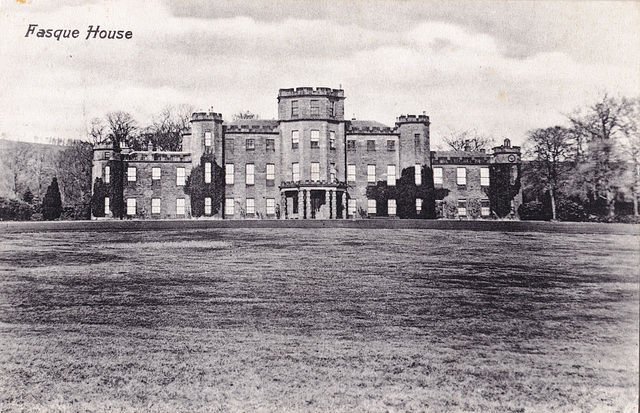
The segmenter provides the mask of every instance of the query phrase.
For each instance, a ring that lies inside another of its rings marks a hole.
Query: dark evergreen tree
[[[33,202],[34,198],[34,196],[30,189],[31,188],[27,188],[23,195],[22,200],[29,204],[30,204]]]
[[[57,178],[54,177],[45,194],[42,205],[42,212],[44,220],[54,220],[60,217],[62,210],[62,203]]]
[[[93,216],[98,217],[105,217],[105,199],[108,194],[109,189],[107,185],[105,184],[101,178],[96,178],[95,183],[94,181],[93,195],[91,199],[91,209]]]

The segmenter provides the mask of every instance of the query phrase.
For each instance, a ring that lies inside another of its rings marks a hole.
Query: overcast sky
[[[268,120],[277,116],[277,89],[302,86],[343,87],[346,97],[346,118],[377,120],[392,126],[398,114],[429,114],[435,139],[449,130],[475,129],[481,133],[521,142],[529,129],[563,124],[565,113],[592,103],[605,93],[629,97],[640,95],[640,2],[416,1],[220,1],[56,1],[54,6],[38,0],[3,0],[0,7],[0,134],[9,139],[31,140],[35,137],[85,138],[91,119],[115,110],[130,111],[142,126],[164,106],[188,103],[199,109],[213,109],[229,119],[234,112],[249,110]],[[79,29],[79,38],[58,40],[25,36],[29,23],[44,29]],[[89,24],[108,30],[132,30],[132,40],[84,40]]]

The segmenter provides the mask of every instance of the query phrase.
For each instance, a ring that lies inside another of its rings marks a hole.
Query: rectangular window
[[[127,178],[128,182],[135,182],[137,177],[137,171],[135,167],[128,167],[127,174]]]
[[[416,213],[419,214],[421,213],[422,209],[422,204],[423,200],[421,198],[417,198],[416,201]]]
[[[367,182],[370,183],[375,183],[376,181],[376,169],[375,165],[368,165],[367,168]]]
[[[396,184],[396,166],[394,165],[388,165],[387,170],[387,185],[390,186],[395,186]]]
[[[489,186],[490,184],[489,172],[489,168],[487,167],[481,167],[480,171],[481,179],[481,186]]]
[[[331,163],[330,166],[330,182],[332,183],[336,182],[336,165],[335,163]]]
[[[176,200],[176,214],[179,215],[185,215],[185,199],[183,198],[179,198],[177,199]]]
[[[443,183],[443,170],[441,167],[437,167],[433,169],[434,180],[434,184],[437,185],[442,185]]]
[[[374,199],[369,199],[367,204],[368,208],[367,210],[368,214],[376,214],[376,200]]]
[[[415,134],[414,137],[414,143],[416,152],[421,152],[421,143],[420,134]]]
[[[421,169],[422,169],[420,164],[415,164],[414,168],[415,176],[415,185],[419,186],[422,185],[422,173]]]
[[[210,147],[212,143],[211,136],[212,136],[211,131],[205,131],[205,145],[206,147]]]
[[[311,100],[310,103],[310,112],[312,117],[318,117],[319,115],[320,110],[319,101],[317,100]]]
[[[247,198],[246,201],[246,214],[249,215],[254,215],[255,213],[255,202],[254,198]]]
[[[327,107],[328,116],[330,117],[334,117],[335,115],[335,102],[331,101],[330,101],[328,106]]]
[[[274,152],[275,150],[275,140],[273,139],[267,139],[265,140],[266,148],[265,148],[267,152]]]
[[[484,216],[489,216],[490,214],[490,202],[487,198],[486,200],[481,200],[481,215]]]
[[[375,140],[367,140],[367,151],[374,151],[376,150],[375,145]]]
[[[348,214],[351,216],[355,216],[357,211],[357,203],[356,199],[349,199],[348,202]]]
[[[319,148],[319,130],[311,130],[310,140],[310,144],[311,148]]]
[[[291,116],[294,117],[298,117],[299,112],[298,101],[296,100],[292,100],[291,103]]]
[[[212,177],[211,163],[207,162],[205,164],[204,179],[205,183],[211,183]]]
[[[230,216],[234,215],[234,199],[232,198],[226,198],[225,201],[225,216]]]
[[[320,180],[319,167],[319,163],[315,162],[312,162],[311,165],[311,180],[314,181],[318,181]]]
[[[347,167],[347,180],[350,182],[355,182],[356,180],[356,165],[354,164],[348,164]]]
[[[105,166],[104,173],[104,182],[106,183],[110,183],[110,166]]]
[[[329,145],[330,149],[336,149],[335,134],[335,132],[334,131],[330,131],[329,141]]]
[[[153,167],[152,170],[152,180],[160,180],[161,178],[161,168],[159,167]]]
[[[347,151],[356,151],[356,141],[354,140],[347,140]]]
[[[246,139],[246,150],[248,151],[255,150],[255,139],[253,139],[249,138],[251,139]]]
[[[269,181],[274,181],[275,179],[275,164],[266,164],[266,180]]]
[[[161,199],[159,198],[152,198],[152,214],[160,214],[161,212]]]
[[[111,156],[112,155],[108,152],[105,152],[104,157],[105,160],[109,160]]]
[[[458,200],[458,215],[462,217],[467,215],[466,200]]]
[[[395,151],[395,141],[393,140],[387,140],[387,151]]]
[[[235,140],[234,138],[225,138],[225,149],[228,151],[233,152],[234,148]]]
[[[292,149],[297,149],[299,146],[299,131],[295,130],[293,131],[292,132],[291,139],[292,145]]]
[[[179,167],[178,169],[177,167],[177,175],[176,182],[178,186],[184,186],[185,184],[186,172],[185,168],[183,168]]]
[[[388,214],[390,216],[395,216],[396,214],[396,200],[394,199],[388,199],[388,206],[387,204]]]
[[[255,183],[255,168],[254,164],[246,164],[245,173],[245,181],[246,185],[254,185]]]
[[[225,167],[225,181],[227,185],[235,184],[234,183],[234,164],[226,164]]]
[[[205,215],[211,215],[212,207],[212,198],[208,197],[206,197],[205,200],[204,211]]]
[[[136,199],[134,198],[128,198],[127,201],[126,206],[127,204],[127,215],[132,216],[136,214]]]
[[[457,170],[457,185],[466,185],[466,168],[462,167],[458,167]]]
[[[300,174],[299,163],[293,163],[292,166],[292,181],[296,182],[300,181]]]
[[[266,201],[266,214],[271,216],[275,215],[275,199],[273,198],[267,198]]]
[[[105,197],[104,206],[104,211],[105,215],[109,215],[110,213],[110,201],[109,197]]]

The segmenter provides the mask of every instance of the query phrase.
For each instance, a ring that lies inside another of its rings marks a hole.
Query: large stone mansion
[[[111,217],[120,215],[134,218],[157,219],[204,217],[231,219],[259,218],[272,219],[347,219],[365,217],[389,217],[418,218],[437,217],[474,218],[506,215],[496,213],[496,203],[507,202],[512,216],[521,201],[519,181],[514,193],[507,195],[497,190],[491,191],[496,176],[491,169],[500,166],[509,173],[511,185],[519,172],[520,148],[510,145],[509,141],[491,151],[430,151],[429,116],[400,115],[393,127],[377,122],[344,118],[344,91],[340,89],[303,87],[278,91],[278,120],[244,119],[226,123],[218,112],[197,112],[192,115],[190,132],[184,135],[181,152],[137,151],[109,146],[98,146],[94,149],[93,182],[99,177],[110,189],[104,197],[104,216]],[[114,197],[120,197],[121,215],[114,210]]]

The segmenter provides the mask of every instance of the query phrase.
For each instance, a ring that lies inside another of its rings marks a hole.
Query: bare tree
[[[640,121],[640,98],[629,99],[623,98],[621,102],[622,109],[621,114],[621,130],[623,137],[621,146],[626,157],[627,162],[629,162],[629,167],[627,173],[627,185],[631,193],[633,204],[634,215],[639,216],[638,205],[638,196],[640,192],[640,133],[638,124]]]
[[[46,189],[45,185],[52,180],[55,175],[55,171],[53,165],[52,153],[49,148],[41,145],[32,145],[30,157],[28,164],[28,170],[35,182],[36,190],[36,196],[38,200],[42,200]]]
[[[494,142],[493,138],[491,137],[479,134],[476,130],[457,130],[449,129],[442,137],[445,144],[455,151],[473,151],[488,150],[493,146]]]
[[[106,115],[106,119],[109,130],[107,137],[112,144],[114,148],[118,149],[123,144],[129,146],[135,146],[135,133],[137,129],[137,124],[132,115],[126,112],[120,111],[111,112]]]
[[[60,186],[63,204],[68,205],[79,205],[88,204],[91,194],[92,152],[92,144],[82,141],[73,141],[67,148],[57,154],[56,167],[58,182]]]
[[[89,135],[90,135],[93,141],[94,146],[102,144],[108,141],[108,137],[107,126],[103,120],[99,118],[94,118],[91,122],[91,126],[89,131]]]
[[[558,191],[563,184],[568,170],[571,165],[568,161],[570,157],[570,153],[572,146],[572,134],[570,130],[557,126],[556,127],[544,129],[538,129],[529,133],[528,142],[531,146],[530,153],[535,158],[532,162],[532,166],[539,181],[538,184],[545,188],[549,193],[551,202],[552,216],[553,221],[557,219],[556,208],[556,199]]]
[[[169,106],[163,109],[160,113],[153,117],[151,125],[143,131],[142,144],[152,143],[154,150],[175,151],[181,150],[182,145],[182,135],[189,130],[191,116],[194,110],[193,106],[185,104],[174,106]]]
[[[29,163],[32,155],[30,145],[23,143],[18,143],[7,148],[6,153],[2,157],[2,162],[9,173],[9,179],[10,189],[15,196],[20,197],[26,186],[25,183],[28,179],[29,171],[28,173]]]

